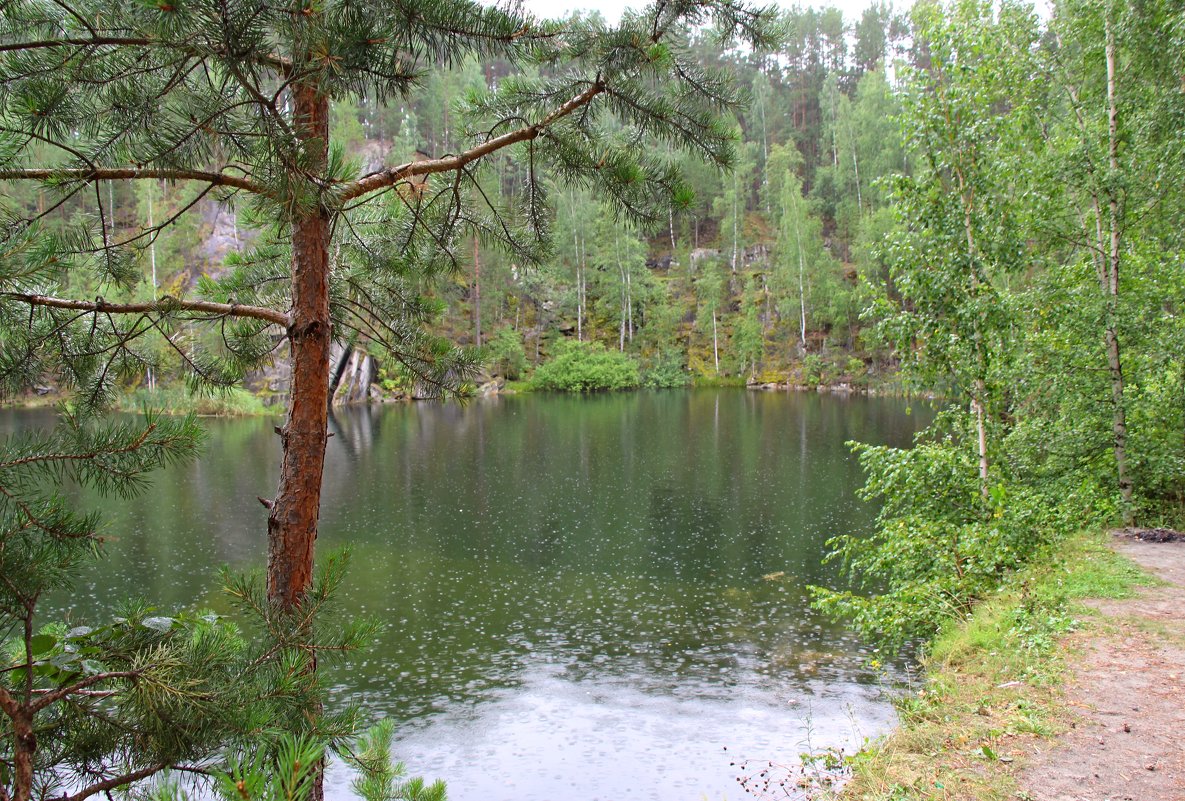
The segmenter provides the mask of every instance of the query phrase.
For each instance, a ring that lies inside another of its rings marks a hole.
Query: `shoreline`
[[[275,416],[283,413],[284,407],[278,400],[283,394],[261,395],[238,387],[229,392],[195,396],[180,387],[167,387],[155,391],[156,397],[149,396],[147,390],[137,390],[121,397],[111,409],[118,412],[135,413],[149,400],[161,404],[153,411],[173,415],[193,414],[199,417],[228,417]],[[749,383],[708,381],[702,384],[690,383],[685,386],[668,388],[682,391],[732,389],[754,392],[786,392],[828,394],[841,397],[853,396],[918,399],[932,401],[942,399],[942,394],[931,391],[911,392],[889,382],[869,387],[843,382],[812,385],[790,382]],[[0,409],[52,409],[67,401],[68,395],[54,391],[40,394],[30,392],[0,400]],[[397,404],[413,404],[434,399],[401,393],[391,393],[379,390],[366,399],[347,403],[334,404],[333,408],[375,407]],[[507,395],[528,394],[551,391],[533,389],[521,381],[508,382],[492,380],[477,387],[468,400]],[[634,392],[652,389],[647,387],[636,387],[612,392]],[[567,395],[600,394],[558,392]]]
[[[921,683],[897,701],[900,723],[894,732],[847,759],[851,777],[840,791],[817,797],[862,801],[877,799],[1052,799],[1089,792],[1081,797],[1135,797],[1147,801],[1171,801],[1185,785],[1185,755],[1179,747],[1152,761],[1131,733],[1142,727],[1149,737],[1176,742],[1176,726],[1157,732],[1153,721],[1183,716],[1171,688],[1158,709],[1155,688],[1123,688],[1134,681],[1181,684],[1180,670],[1150,674],[1128,659],[1130,654],[1178,653],[1185,638],[1185,616],[1179,611],[1185,598],[1185,543],[1155,544],[1099,532],[1069,538],[1019,573],[993,596],[983,600],[970,618],[941,632],[921,658]],[[1136,708],[1120,714],[1109,708],[1133,698]],[[1159,577],[1165,564],[1173,565],[1176,584]],[[1151,616],[1146,609],[1157,601],[1171,611]],[[1147,555],[1160,548],[1155,560]]]

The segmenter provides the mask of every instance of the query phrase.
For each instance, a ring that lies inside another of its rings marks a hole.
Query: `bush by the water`
[[[642,376],[642,384],[649,388],[661,389],[685,387],[691,383],[691,376],[679,354],[672,352],[664,352],[652,358],[649,365],[644,369]]]
[[[538,368],[535,372],[531,382],[534,389],[579,392],[605,390],[617,390],[637,387],[640,382],[639,366],[632,358],[620,352],[607,350],[602,344],[568,340],[559,344],[552,359]]]
[[[986,498],[982,492],[975,452],[969,445],[968,414],[954,408],[939,418],[921,441],[909,449],[853,444],[868,479],[860,495],[882,503],[874,535],[841,535],[829,541],[830,559],[840,559],[856,585],[853,591],[811,587],[815,607],[838,620],[854,625],[863,635],[891,648],[930,638],[949,620],[967,617],[976,603],[988,596],[1043,549],[1080,528],[1098,523],[1113,512],[1087,482],[1070,491],[1050,492],[1048,486],[1011,473],[1002,466],[993,469]]]

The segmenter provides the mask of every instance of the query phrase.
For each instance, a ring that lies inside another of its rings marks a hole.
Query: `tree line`
[[[837,377],[853,352],[867,364],[892,360],[892,353],[867,337],[859,315],[868,298],[866,280],[884,280],[873,250],[888,221],[886,196],[877,179],[906,168],[894,120],[900,106],[888,76],[898,59],[914,60],[908,16],[880,2],[852,20],[833,8],[786,11],[776,20],[777,38],[766,52],[723,47],[711,28],[687,31],[681,44],[701,68],[728,75],[747,101],[712,121],[720,135],[734,139],[734,170],[700,162],[659,137],[653,139],[654,158],[682,175],[681,191],[659,200],[647,219],[621,217],[616,199],[545,165],[494,152],[464,201],[513,208],[527,182],[550,194],[552,201],[536,222],[548,230],[548,251],[538,255],[504,247],[505,234],[494,227],[461,241],[447,275],[424,286],[424,320],[433,331],[462,346],[484,346],[490,372],[514,379],[548,359],[562,338],[598,342],[636,358],[653,385],[683,384],[700,377],[785,381],[792,375],[820,381],[824,360]],[[24,217],[36,214],[48,229],[66,229],[97,214],[110,238],[143,237],[138,259],[149,279],[124,292],[141,301],[190,292],[209,276],[221,277],[259,242],[259,219],[243,192],[218,199],[201,187],[162,179],[108,180],[101,191],[52,200],[47,186],[11,184],[11,199]],[[462,107],[468,97],[526,80],[551,80],[556,67],[525,65],[491,53],[455,54],[450,68],[430,71],[413,94],[380,98],[367,94],[340,98],[330,108],[331,144],[366,172],[398,163],[425,163],[463,151],[471,132]],[[189,370],[183,355],[160,343],[132,387],[178,382]],[[418,379],[394,360],[382,359],[373,380],[394,390],[414,390]],[[607,152],[597,159],[598,170],[615,169],[613,150],[628,143],[629,129],[614,122],[604,132]],[[350,347],[378,357],[382,338],[365,331],[348,337]],[[92,297],[102,288],[83,275],[74,275],[70,291]],[[441,187],[424,176],[401,192],[438,192]],[[27,149],[30,159],[46,158],[51,145],[34,140]],[[597,16],[576,15],[568,23],[607,29]]]

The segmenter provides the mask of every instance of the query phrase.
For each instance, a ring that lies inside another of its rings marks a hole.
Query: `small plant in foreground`
[[[790,799],[794,801],[811,801],[833,792],[851,776],[850,757],[845,754],[843,748],[831,747],[819,750],[812,749],[799,755],[798,764],[791,764],[766,760],[745,760],[730,763],[740,774],[735,778],[744,793],[762,801],[775,801],[779,799]]]

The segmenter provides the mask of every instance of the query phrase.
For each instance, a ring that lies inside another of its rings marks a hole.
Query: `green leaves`
[[[53,648],[57,643],[57,638],[50,634],[38,634],[28,640],[28,647],[30,655],[36,658],[44,654]]]
[[[532,385],[539,389],[578,392],[627,389],[638,386],[640,382],[639,366],[631,357],[619,352],[607,350],[602,344],[567,340],[560,344],[551,360],[537,368],[532,378]]]

